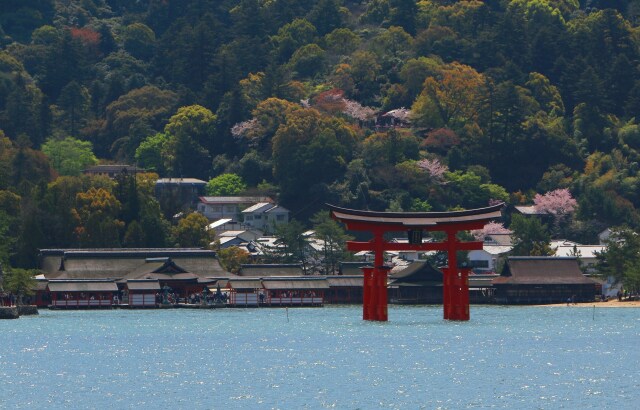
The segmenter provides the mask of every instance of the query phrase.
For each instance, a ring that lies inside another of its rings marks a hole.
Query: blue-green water
[[[437,409],[489,408],[534,409],[637,408],[640,404],[640,310],[600,308],[472,307],[471,322],[442,321],[442,307],[390,307],[388,323],[363,322],[360,307],[329,307],[310,309],[253,309],[125,311],[41,311],[40,316],[0,322],[0,408],[45,408],[302,409]]]

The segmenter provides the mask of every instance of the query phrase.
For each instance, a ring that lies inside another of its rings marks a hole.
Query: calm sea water
[[[442,320],[442,307],[390,307],[388,323],[362,322],[360,307],[329,307],[309,309],[275,309],[56,311],[41,311],[40,316],[0,322],[0,408],[41,408],[304,409],[454,409],[477,408],[541,409],[615,408],[636,409],[640,406],[640,310],[599,308],[473,307],[471,322],[450,322]]]

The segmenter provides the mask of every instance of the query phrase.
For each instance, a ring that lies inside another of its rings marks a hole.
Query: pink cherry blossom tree
[[[575,210],[577,207],[577,202],[572,196],[569,190],[565,188],[563,189],[558,189],[548,192],[543,195],[537,194],[534,198],[534,207],[537,212],[549,214],[553,216],[554,232],[557,235],[561,233],[561,228]]]
[[[448,171],[448,167],[439,162],[437,159],[423,159],[417,162],[417,166],[421,169],[427,172],[435,182],[440,184],[444,182],[444,174]]]
[[[487,236],[494,234],[511,234],[512,231],[504,227],[503,223],[494,222],[496,221],[491,221],[484,226],[483,229],[475,230],[471,230],[470,232],[477,240],[482,241]]]
[[[556,217],[562,217],[572,213],[577,208],[577,202],[572,196],[568,189],[558,189],[548,192],[543,195],[537,194],[534,198],[534,204],[535,210],[541,213],[547,213],[553,215]]]

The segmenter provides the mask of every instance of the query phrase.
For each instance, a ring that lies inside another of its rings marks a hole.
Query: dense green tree
[[[294,52],[289,62],[293,70],[298,73],[299,76],[304,77],[309,77],[322,70],[325,57],[325,51],[316,44],[309,44],[299,48],[299,49]]]
[[[275,43],[276,49],[276,54],[280,62],[284,62],[288,61],[296,50],[305,45],[312,43],[316,35],[316,28],[305,19],[296,19],[291,22],[279,28],[277,35],[271,37],[271,41]]]
[[[72,137],[68,137],[60,140],[56,139],[48,139],[42,147],[42,150],[47,156],[51,162],[52,167],[62,175],[75,176],[80,175],[83,170],[92,165],[96,165],[98,161],[92,150],[92,144],[87,141],[82,141]]]
[[[209,223],[207,218],[204,215],[194,212],[187,215],[179,221],[177,225],[171,230],[177,247],[194,247],[207,248],[212,241],[214,232],[206,229]]]
[[[57,106],[60,118],[59,123],[62,129],[62,133],[70,136],[77,139],[79,135],[79,129],[83,126],[86,121],[86,117],[89,109],[90,97],[88,90],[75,81],[72,81],[62,89],[57,102]]]
[[[442,68],[435,77],[428,77],[423,84],[423,90],[412,107],[413,117],[418,124],[434,127],[448,127],[454,130],[469,122],[477,122],[481,105],[486,97],[485,79],[482,75],[469,66],[453,63]]]
[[[246,189],[246,185],[240,176],[228,173],[226,174],[222,174],[208,181],[208,182],[205,188],[207,195],[214,196],[232,196],[240,194]]]
[[[134,123],[145,120],[150,128],[161,132],[167,120],[175,109],[178,101],[177,94],[169,90],[162,90],[154,86],[146,86],[139,89],[132,90],[107,106],[104,125],[100,138],[93,140],[96,153],[102,157],[107,156],[114,141],[123,138],[128,139],[131,128]],[[124,145],[130,147],[129,150],[132,154],[141,141],[134,141],[129,144],[127,140]]]
[[[5,290],[18,296],[16,301],[17,305],[23,305],[25,296],[30,296],[35,294],[36,284],[35,276],[37,275],[38,271],[34,269],[30,270],[17,268],[11,268],[6,272],[3,286]]]
[[[345,232],[342,226],[336,221],[332,219],[328,211],[320,211],[310,219],[313,224],[314,234],[314,238],[320,239],[322,247],[322,259],[323,269],[322,273],[326,275],[338,274],[339,262],[344,260],[349,257],[346,248],[346,241],[351,239]]]
[[[218,250],[217,253],[218,258],[222,267],[227,271],[235,274],[238,273],[242,265],[249,262],[250,255],[247,251],[237,247],[233,246],[228,248]]]
[[[551,239],[546,226],[537,217],[531,217],[515,214],[512,218],[509,228],[513,233],[514,245],[512,253],[518,256],[546,256],[551,255],[553,251],[550,246]]]
[[[303,268],[304,274],[308,274],[309,256],[309,238],[305,235],[306,229],[302,223],[294,219],[287,224],[283,224],[277,225],[275,234],[276,238],[275,244],[276,246],[272,251],[277,260],[283,263],[300,263]]]
[[[16,142],[17,150],[10,164],[10,184],[17,193],[24,194],[30,194],[31,189],[35,186],[42,183],[46,183],[52,180],[54,176],[54,172],[50,166],[47,156],[43,152],[32,149],[28,137],[21,135]]]
[[[142,23],[134,23],[124,28],[123,39],[125,50],[135,57],[141,59],[146,60],[153,56],[156,43],[156,36],[152,29]]]
[[[80,247],[98,248],[103,247],[119,247],[121,243],[120,238],[121,231],[124,227],[124,223],[117,218],[122,204],[108,191],[102,188],[92,188],[85,192],[81,192],[76,195],[76,207],[72,210],[72,214],[76,221],[77,225],[74,231]]]
[[[355,144],[355,134],[342,120],[322,117],[318,111],[311,109],[293,111],[288,117],[286,122],[279,127],[273,139],[273,153],[274,175],[282,190],[283,201],[288,201],[293,204],[299,204],[311,200],[304,194],[309,192],[314,185],[323,184],[330,184],[343,174],[346,165],[352,157]],[[317,172],[322,169],[322,173]]]
[[[613,229],[612,234],[606,242],[606,246],[603,252],[597,255],[596,271],[604,278],[612,278],[618,283],[623,285],[624,289],[633,293],[640,290],[640,276],[638,268],[638,260],[640,256],[640,238],[636,232],[628,227],[624,226]]]
[[[160,174],[165,174],[165,167],[163,158],[164,146],[169,139],[169,135],[162,133],[158,133],[148,137],[141,142],[135,152],[135,159],[138,165],[146,170]]]

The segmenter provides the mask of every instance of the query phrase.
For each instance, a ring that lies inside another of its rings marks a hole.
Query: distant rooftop
[[[209,204],[231,204],[254,203],[264,202],[267,203],[273,203],[274,201],[270,197],[252,196],[201,196],[199,198],[202,203]]]

